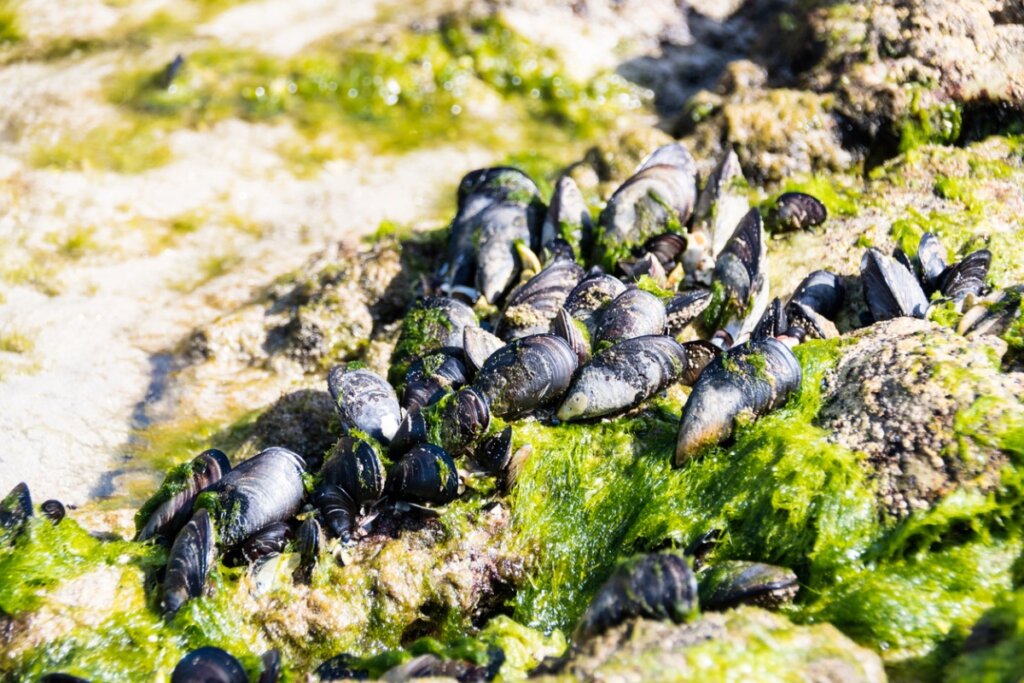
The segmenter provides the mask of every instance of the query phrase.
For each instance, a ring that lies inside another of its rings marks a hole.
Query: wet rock
[[[678,625],[641,619],[628,622],[582,644],[560,661],[545,664],[545,672],[587,681],[608,681],[685,680],[718,681],[732,680],[741,670],[743,680],[809,680],[821,682],[886,681],[885,673],[878,655],[855,644],[831,625],[795,626],[784,617],[755,608],[745,607],[723,613],[709,613],[692,622]],[[557,680],[552,676],[539,676],[535,680]]]
[[[931,503],[959,486],[977,487],[986,492],[997,487],[999,470],[1008,457],[997,445],[1014,420],[1024,419],[1024,374],[1000,372],[998,340],[968,340],[931,322],[901,317],[852,333],[836,368],[823,380],[823,406],[818,417],[821,426],[832,431],[835,441],[853,450],[864,452],[877,483],[880,502],[889,513],[901,518],[914,510],[927,508]]]
[[[254,453],[273,446],[281,446],[300,454],[305,460],[309,471],[316,472],[325,454],[332,447],[341,434],[341,427],[334,402],[327,391],[307,389],[292,392],[284,395],[257,418],[249,442]]]

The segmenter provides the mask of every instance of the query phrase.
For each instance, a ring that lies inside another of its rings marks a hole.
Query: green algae
[[[332,132],[337,143],[351,148],[366,144],[377,151],[403,151],[431,144],[475,140],[491,144],[502,141],[505,130],[539,141],[553,135],[560,140],[590,137],[610,128],[621,113],[642,106],[641,92],[615,76],[605,75],[582,84],[567,75],[556,55],[517,34],[498,17],[473,20],[449,17],[436,32],[405,31],[391,36],[377,46],[323,45],[286,60],[248,50],[212,47],[189,53],[183,68],[170,84],[164,82],[164,69],[125,72],[108,83],[108,98],[115,104],[170,128],[181,126],[204,127],[226,118],[272,122],[286,119],[314,138],[322,132]],[[478,113],[480,103],[497,95],[525,124],[499,126]],[[545,134],[533,133],[531,126],[545,130]]]
[[[1018,590],[1000,598],[995,606],[983,615],[975,628],[978,632],[977,643],[968,648],[946,667],[943,678],[950,683],[999,683],[1019,680],[1020,673],[1024,668],[1024,592]]]
[[[403,320],[399,337],[391,357],[388,378],[392,385],[400,392],[408,368],[415,359],[427,352],[441,349],[452,329],[453,324],[442,309],[416,305],[408,312]]]
[[[31,161],[36,167],[83,171],[93,169],[132,174],[139,173],[165,164],[171,160],[172,155],[163,130],[149,122],[136,118],[130,118],[123,121],[102,124],[84,132],[67,133],[54,143],[37,146],[33,151]]]
[[[962,120],[961,106],[954,102],[940,103],[930,107],[923,106],[921,102],[922,89],[918,89],[913,94],[909,114],[895,126],[899,132],[899,152],[906,152],[926,144],[951,144],[956,142],[960,135]]]

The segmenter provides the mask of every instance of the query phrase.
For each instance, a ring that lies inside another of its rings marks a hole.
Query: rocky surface
[[[606,633],[574,646],[563,660],[545,663],[546,675],[534,676],[530,680],[643,681],[731,680],[736,671],[742,670],[744,676],[756,680],[800,680],[824,683],[886,681],[885,673],[878,655],[857,645],[830,626],[795,626],[784,617],[755,608],[746,607],[722,613],[706,613],[689,623],[677,625],[640,619],[617,626]]]

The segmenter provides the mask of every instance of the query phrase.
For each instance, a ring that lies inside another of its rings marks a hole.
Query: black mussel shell
[[[273,522],[287,520],[299,510],[304,494],[304,462],[301,456],[285,448],[272,447],[239,464],[219,481],[198,497],[196,505],[210,510],[217,529],[219,542],[226,547],[234,546],[258,530]]]
[[[478,292],[489,304],[498,305],[509,289],[518,281],[521,270],[521,247],[536,248],[540,224],[539,211],[533,206],[506,202],[494,205],[485,210],[477,232],[475,285]]]
[[[986,301],[978,304],[966,311],[958,324],[957,331],[965,335],[989,335],[998,336],[1004,334],[1020,315],[1021,301],[1024,296],[1024,285],[1019,285],[989,296]]]
[[[199,509],[178,533],[169,553],[161,600],[162,611],[167,618],[172,617],[188,600],[204,595],[206,579],[215,557],[214,528],[207,510]]]
[[[413,410],[430,404],[438,400],[451,388],[457,389],[467,381],[467,372],[461,358],[447,352],[437,352],[423,357],[412,364],[406,374],[401,404],[405,410]]]
[[[824,204],[812,195],[798,192],[787,192],[778,197],[774,207],[769,214],[769,222],[772,232],[784,232],[794,230],[805,230],[822,224],[827,218],[827,210]]]
[[[490,423],[490,411],[484,396],[473,387],[465,387],[457,392],[447,395],[435,404],[407,414],[393,440],[391,454],[401,455],[421,443],[429,442],[442,447],[454,457],[462,456],[485,433]]]
[[[319,510],[324,527],[329,534],[345,542],[350,540],[355,530],[359,509],[355,502],[339,486],[328,484],[323,484],[314,491],[310,502]]]
[[[394,499],[420,503],[443,505],[449,503],[458,496],[459,480],[457,469],[453,460],[442,448],[431,444],[420,444],[392,466],[388,476],[387,487],[388,494]]]
[[[620,413],[637,406],[678,379],[687,364],[685,348],[670,336],[642,336],[623,341],[599,352],[585,365],[579,368],[557,412],[558,419],[564,421],[588,419]]]
[[[724,290],[727,301],[738,311],[745,310],[752,296],[759,288],[763,275],[763,262],[765,251],[761,216],[756,209],[752,209],[741,220],[716,261],[713,278]]]
[[[601,316],[594,339],[594,347],[598,349],[601,342],[618,342],[636,337],[662,334],[665,328],[666,318],[665,306],[659,298],[637,287],[629,287],[609,304]]]
[[[927,295],[939,289],[941,278],[947,267],[946,250],[937,236],[933,233],[928,232],[923,234],[918,246],[917,259],[920,265],[920,277]]]
[[[257,683],[277,683],[280,677],[281,669],[281,659],[280,652],[276,649],[270,649],[261,656],[261,662],[262,670]]]
[[[548,265],[560,260],[576,262],[576,251],[570,243],[564,239],[558,238],[548,242],[543,245],[543,250],[544,264]]]
[[[648,253],[636,259],[624,260],[618,262],[618,267],[631,281],[639,281],[645,276],[650,278],[656,283],[660,285],[666,283],[667,275],[663,266],[656,256]]]
[[[682,344],[686,351],[686,366],[679,378],[680,383],[686,386],[693,386],[705,368],[723,352],[720,348],[705,340],[693,340]]]
[[[493,354],[477,374],[473,385],[483,396],[490,407],[491,414],[500,417],[517,417],[557,400],[567,388],[577,365],[577,355],[564,340],[557,336],[545,334],[515,340]]]
[[[43,515],[56,525],[62,521],[66,515],[66,511],[64,506],[59,500],[53,499],[49,499],[41,504],[40,509]]]
[[[802,376],[800,364],[788,346],[773,338],[750,341],[727,351],[710,363],[701,374],[694,386],[683,409],[678,436],[674,464],[679,467],[705,446],[722,442],[732,434],[737,416],[746,411],[757,418],[782,405],[789,396],[799,388]]]
[[[485,471],[492,475],[499,476],[503,474],[508,466],[512,457],[512,427],[506,427],[502,431],[484,438],[475,451],[473,458]]]
[[[701,314],[711,302],[711,292],[707,289],[693,289],[673,296],[665,305],[667,318],[666,319],[665,333],[674,336],[681,334],[687,326]]]
[[[393,435],[401,419],[401,410],[395,391],[385,379],[366,369],[361,368],[351,369],[344,366],[336,366],[328,373],[328,387],[340,413],[343,428],[347,431],[356,429],[385,444]]]
[[[903,316],[923,318],[929,305],[925,294],[914,274],[895,259],[886,256],[874,248],[869,248],[861,258],[861,274],[864,297],[873,318],[877,322]]]
[[[462,349],[464,329],[478,326],[477,318],[471,307],[460,301],[449,297],[427,297],[417,301],[403,319],[400,334],[390,360],[389,381],[397,387],[401,385],[410,364],[423,355],[444,349]]]
[[[323,682],[339,680],[369,680],[369,671],[359,666],[359,659],[348,653],[344,653],[335,656],[319,665],[314,673],[318,680]]]
[[[39,683],[89,683],[88,679],[81,678],[70,674],[62,673],[52,673],[41,676],[38,680]]]
[[[791,569],[757,562],[735,561],[726,561],[708,567],[699,577],[699,593],[701,607],[707,610],[723,610],[742,604],[755,605],[764,608],[774,608],[792,599],[799,590],[798,578]]]
[[[801,304],[830,320],[835,320],[843,304],[845,297],[845,288],[840,278],[831,272],[823,270],[819,270],[811,273],[799,284],[790,300],[790,304]]]
[[[23,482],[16,485],[0,502],[0,543],[10,542],[19,533],[33,513],[30,491],[27,485]]]
[[[548,332],[552,321],[570,293],[584,275],[583,269],[572,260],[561,259],[550,263],[542,270],[508,296],[506,303],[496,327],[496,334],[505,341]]]
[[[283,552],[294,536],[291,526],[287,522],[277,521],[269,524],[251,535],[225,555],[224,562],[227,566],[242,566],[246,564],[254,564],[259,560]]]
[[[301,583],[308,583],[324,543],[324,536],[322,528],[315,516],[310,516],[301,523],[296,534],[296,549],[300,556],[300,564],[295,574],[295,580]]]
[[[462,660],[445,660],[431,654],[424,654],[391,668],[383,674],[382,679],[389,682],[402,682],[422,678],[437,678],[454,679],[463,683],[485,683],[493,678],[488,674],[488,668]]]
[[[786,311],[780,299],[776,297],[767,308],[759,321],[751,333],[751,339],[761,339],[771,337],[777,337],[786,333],[789,328],[787,320]]]
[[[370,505],[383,495],[385,477],[384,466],[375,447],[369,442],[351,437],[342,437],[333,448],[320,473],[324,483],[338,485],[358,506]]]
[[[248,677],[243,667],[235,657],[216,647],[203,647],[189,653],[181,659],[175,668],[171,676],[171,683],[248,683]]]
[[[688,242],[684,236],[674,233],[665,233],[647,240],[642,251],[655,257],[666,273],[672,271],[685,249]]]
[[[579,188],[571,176],[564,175],[556,182],[541,230],[541,243],[546,250],[553,244],[560,241],[581,253],[587,253],[591,246],[593,227],[592,218]],[[574,255],[569,257],[575,259]]]
[[[573,639],[577,643],[603,632],[633,617],[682,622],[697,609],[698,593],[696,578],[685,559],[672,553],[656,553],[633,558],[617,568],[597,592],[577,626]]]
[[[498,337],[479,327],[467,327],[464,331],[463,352],[467,368],[474,374],[479,370],[493,353],[504,346],[505,342]]]
[[[601,312],[608,304],[626,290],[626,286],[616,277],[606,274],[599,269],[593,269],[568,295],[563,306],[568,313],[575,319],[582,322],[592,338],[596,331]]]
[[[177,468],[169,473],[155,495],[143,505],[135,519],[137,530],[136,540],[143,541],[159,536],[171,541],[191,516],[193,504],[199,493],[219,480],[231,470],[230,462],[222,450],[210,449],[198,454],[186,468]]]
[[[585,364],[591,357],[590,345],[586,335],[586,328],[572,317],[565,309],[561,308],[552,324],[552,333],[562,338],[572,349],[577,357],[579,366]]]
[[[948,267],[941,276],[939,288],[943,296],[948,297],[955,301],[961,301],[969,295],[979,296],[985,288],[988,271],[991,264],[992,255],[990,251],[983,249],[971,253],[959,262]]]

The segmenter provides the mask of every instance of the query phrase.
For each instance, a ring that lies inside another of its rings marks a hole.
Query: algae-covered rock
[[[958,656],[948,667],[944,679],[950,683],[967,683],[978,681],[996,683],[1018,681],[1024,668],[1024,593],[1018,590],[1000,600],[996,606],[984,614],[973,627]]]
[[[712,681],[755,680],[759,681],[878,682],[887,680],[879,655],[857,645],[830,625],[796,626],[783,616],[755,608],[745,607],[723,613],[708,613],[691,622],[678,625],[641,619],[628,622],[579,645],[561,661],[549,665],[549,673],[530,680],[641,681]]]
[[[1007,460],[992,436],[1024,420],[1024,375],[1002,373],[997,360],[999,354],[985,339],[972,341],[932,323],[911,318],[899,318],[874,325],[849,335],[838,364],[823,380],[823,405],[817,421],[833,434],[831,438],[848,448],[866,453],[884,508],[897,517],[924,507],[963,484],[989,491],[999,484],[999,471]]]

